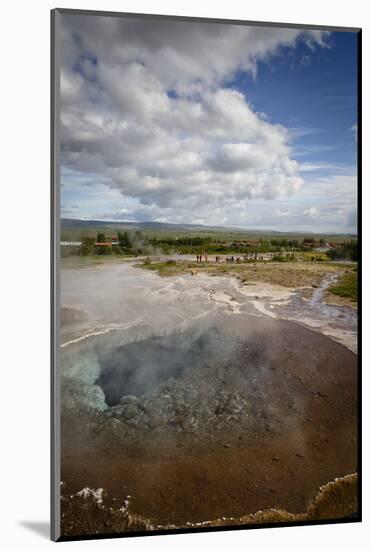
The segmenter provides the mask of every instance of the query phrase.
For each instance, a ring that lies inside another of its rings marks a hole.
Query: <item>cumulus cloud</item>
[[[303,216],[309,217],[310,218],[315,219],[318,217],[319,213],[318,209],[314,207],[310,207],[312,208],[305,209],[303,212]]]
[[[275,218],[286,218],[292,215],[292,214],[291,210],[285,209],[284,210],[280,209],[276,209],[275,211],[274,209],[273,216]]]
[[[356,124],[354,124],[350,129],[354,134],[355,141],[357,142],[358,140],[358,125]]]
[[[357,233],[357,174],[354,169],[346,169],[340,165],[337,170],[333,168],[336,173],[329,176],[320,176],[315,173],[309,173],[300,195],[274,200],[275,207],[272,214],[275,227],[285,230],[296,228],[307,231],[328,232],[336,232]],[[270,227],[267,223],[269,203],[263,210],[261,203],[258,208],[254,204],[254,210],[264,214],[263,219],[266,227]]]
[[[253,199],[270,199],[296,193],[303,184],[298,163],[290,158],[293,135],[287,128],[271,122],[265,114],[256,112],[243,94],[228,87],[228,82],[236,71],[248,71],[256,75],[258,62],[277,54],[283,47],[294,47],[298,40],[304,40],[310,47],[326,45],[326,33],[314,31],[154,20],[64,15],[61,33],[61,156],[63,165],[77,171],[96,175],[125,197],[138,199],[138,205],[133,215],[140,219],[205,223],[232,223],[236,218],[244,222],[247,204]]]

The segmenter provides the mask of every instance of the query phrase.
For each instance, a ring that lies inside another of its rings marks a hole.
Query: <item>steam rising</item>
[[[112,349],[104,349],[97,352],[99,362],[101,366],[101,373],[96,383],[104,390],[107,404],[111,406],[118,404],[123,395],[134,395],[139,396],[154,389],[167,380],[180,378],[184,372],[189,369],[220,365],[231,357],[233,350],[230,342],[226,345],[222,345],[217,329],[214,327],[202,332],[194,330],[178,334],[173,334],[161,337],[152,337]]]

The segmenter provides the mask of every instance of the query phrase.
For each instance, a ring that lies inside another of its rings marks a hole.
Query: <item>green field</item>
[[[257,259],[260,253],[269,253],[274,255],[274,261],[284,262],[300,260],[305,261],[350,260],[357,261],[357,239],[349,235],[306,234],[253,231],[239,229],[196,226],[173,225],[149,222],[136,225],[132,225],[92,222],[90,223],[76,220],[72,227],[62,225],[61,241],[67,242],[76,241],[81,242],[81,246],[61,246],[61,257],[99,255],[132,256],[187,255],[222,255],[239,256],[245,260]],[[112,238],[115,242],[115,246],[111,246]]]
[[[358,291],[358,282],[357,271],[355,270],[351,273],[347,273],[342,276],[335,286],[328,289],[332,294],[345,298],[347,298],[353,301],[357,301]]]

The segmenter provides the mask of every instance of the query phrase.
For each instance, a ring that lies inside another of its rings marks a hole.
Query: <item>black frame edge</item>
[[[55,43],[55,12],[51,10],[50,17],[50,440],[50,538],[54,541],[56,535],[54,502],[55,504],[55,473],[54,469],[55,461],[54,434],[54,351],[55,346],[54,335],[54,253],[55,246],[54,235],[54,176],[54,94],[54,65]]]
[[[51,203],[50,229],[51,239],[51,280],[50,284],[51,312],[51,405],[50,409],[51,425],[51,489],[50,493],[51,507],[50,525],[51,539],[55,542],[123,538],[230,531],[301,526],[350,524],[362,522],[362,309],[362,27],[343,27],[320,25],[270,22],[171,15],[59,8],[51,9],[51,60],[50,133],[51,185],[50,189]],[[218,527],[184,528],[168,530],[145,531],[97,534],[76,536],[65,536],[60,534],[60,493],[59,489],[60,473],[59,454],[60,450],[59,439],[60,434],[59,419],[59,397],[58,356],[57,352],[59,323],[57,314],[59,285],[58,268],[59,270],[59,229],[60,215],[59,208],[58,145],[57,134],[58,126],[57,122],[59,91],[57,84],[58,80],[57,46],[56,39],[58,15],[77,15],[155,19],[174,21],[183,21],[266,27],[295,28],[336,32],[357,32],[357,136],[357,220],[359,257],[358,264],[358,391],[357,399],[358,419],[358,509],[356,517],[348,517],[336,519],[222,526]]]
[[[201,533],[209,533],[233,531],[245,531],[261,529],[296,527],[324,526],[333,525],[343,525],[357,523],[362,521],[358,516],[355,518],[343,518],[327,520],[295,521],[272,523],[250,524],[209,527],[201,527],[173,529],[165,530],[128,532],[118,533],[97,534],[77,536],[62,536],[56,541],[61,542],[68,542],[86,540],[102,540],[106,539],[129,538],[151,537],[155,536],[188,534]]]
[[[357,214],[358,248],[359,253],[358,264],[358,297],[358,329],[357,336],[358,358],[358,378],[357,401],[358,441],[357,440],[358,454],[358,514],[362,522],[362,510],[363,506],[362,497],[362,402],[362,359],[363,355],[362,348],[362,313],[363,309],[362,302],[362,28],[357,32],[357,135]]]
[[[50,278],[50,318],[51,322],[50,331],[51,346],[50,351],[50,377],[51,381],[50,394],[50,477],[51,484],[50,491],[50,539],[54,541],[60,540],[60,491],[59,487],[60,479],[60,411],[58,364],[58,345],[59,317],[58,312],[59,298],[59,252],[59,179],[58,175],[59,163],[58,143],[57,134],[58,126],[57,122],[59,94],[59,67],[57,61],[57,36],[58,10],[50,10],[50,72],[51,76],[50,93],[50,229],[51,240],[50,245]]]
[[[174,21],[184,21],[208,23],[214,23],[237,25],[248,25],[262,27],[297,28],[312,30],[351,32],[358,32],[361,27],[346,27],[322,25],[276,22],[258,21],[238,19],[230,19],[190,16],[186,16],[166,14],[162,14],[126,12],[91,10],[68,8],[55,8],[55,11],[61,14],[72,15],[84,15],[89,16],[112,17],[138,18],[151,19],[156,19]]]

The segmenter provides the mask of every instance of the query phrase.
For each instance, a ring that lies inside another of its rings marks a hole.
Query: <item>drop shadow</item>
[[[32,531],[37,534],[43,538],[45,538],[49,539],[50,537],[50,523],[45,521],[46,522],[40,521],[23,521],[19,522],[20,527],[21,526]]]

